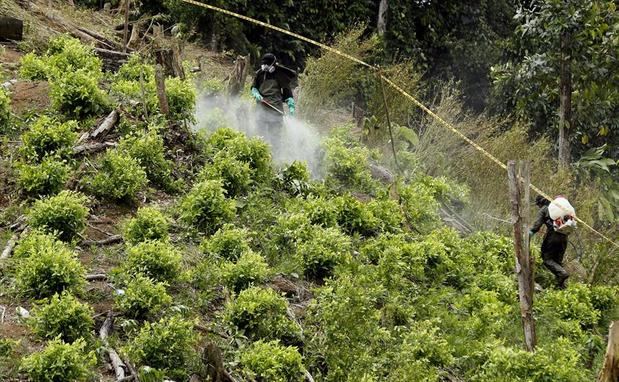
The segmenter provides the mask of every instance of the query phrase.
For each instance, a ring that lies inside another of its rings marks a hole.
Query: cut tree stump
[[[22,41],[23,37],[24,24],[22,20],[10,17],[6,17],[2,16],[4,17],[0,17],[0,39],[5,40],[9,40]]]
[[[238,56],[235,62],[235,65],[227,85],[227,92],[230,97],[237,96],[243,89],[248,73],[250,69],[250,55],[245,56]]]
[[[131,54],[122,52],[99,48],[95,48],[95,54],[103,60],[103,64],[104,70],[114,72],[118,70],[123,64],[127,62]]]
[[[155,51],[155,57],[157,64],[161,65],[164,71],[165,76],[172,77],[177,77],[183,79],[185,78],[185,74],[182,66],[180,60],[179,54],[175,50],[171,49],[159,49]]]
[[[168,118],[170,112],[169,107],[168,101],[166,93],[165,80],[164,71],[161,65],[157,64],[155,68],[155,76],[159,106],[160,112]]]
[[[598,382],[615,382],[619,381],[619,321],[613,321],[610,326],[608,340],[608,344],[604,360],[604,364],[598,378]]]
[[[225,370],[223,362],[223,357],[220,349],[214,343],[210,342],[206,346],[203,353],[202,360],[207,368],[207,372],[210,378],[209,380],[213,382],[236,382],[226,370]]]

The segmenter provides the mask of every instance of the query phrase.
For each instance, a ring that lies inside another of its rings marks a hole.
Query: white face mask
[[[270,65],[262,64],[261,67],[262,70],[266,72],[273,73],[275,70],[275,65]]]

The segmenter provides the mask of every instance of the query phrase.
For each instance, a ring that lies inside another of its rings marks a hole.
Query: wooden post
[[[534,290],[533,265],[532,257],[530,256],[528,227],[529,225],[529,187],[530,181],[529,162],[519,161],[517,166],[515,161],[508,161],[508,176],[511,205],[512,219],[514,230],[514,243],[516,258],[516,271],[518,279],[520,308],[525,340],[525,345],[528,351],[534,351],[536,344],[536,339],[535,322],[532,315]]]
[[[165,77],[163,69],[161,65],[157,64],[155,67],[155,75],[157,90],[158,99],[161,113],[167,117],[168,117],[170,111],[167,97],[166,93],[165,82]]]
[[[129,36],[128,31],[129,33],[129,21],[130,1],[132,0],[125,0],[124,15],[124,22],[123,43],[123,52],[127,52],[128,42]]]
[[[244,85],[246,81],[247,75],[250,68],[250,55],[245,56],[237,56],[234,68],[230,76],[227,86],[227,92],[229,97],[237,96],[243,89]]]
[[[603,367],[599,375],[598,382],[615,382],[619,381],[619,321],[613,321],[610,326],[608,340],[608,344]]]
[[[165,76],[170,76],[177,77],[183,79],[185,78],[185,74],[182,65],[180,61],[180,54],[173,49],[162,49],[164,48],[155,50],[155,57],[157,64],[161,65],[164,70]]]

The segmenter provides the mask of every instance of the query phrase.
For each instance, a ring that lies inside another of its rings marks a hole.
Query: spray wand
[[[271,104],[265,100],[263,99],[262,98],[261,102],[271,108],[279,113],[279,114],[284,115],[284,112]]]

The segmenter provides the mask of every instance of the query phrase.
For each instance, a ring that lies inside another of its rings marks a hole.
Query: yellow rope
[[[379,68],[332,47],[285,29],[221,8],[193,0],[181,0],[186,3],[191,4],[208,9],[252,23],[290,36],[316,46],[350,60],[370,69],[379,70]],[[381,74],[379,75],[384,81],[445,127],[461,138],[493,162],[506,171],[508,166],[490,153],[431,110],[413,96],[404,90],[388,78]],[[576,216],[576,220],[590,230],[619,249],[619,245],[602,233],[592,227],[581,219]],[[553,200],[550,196],[534,185],[530,183],[530,188],[548,200]]]

